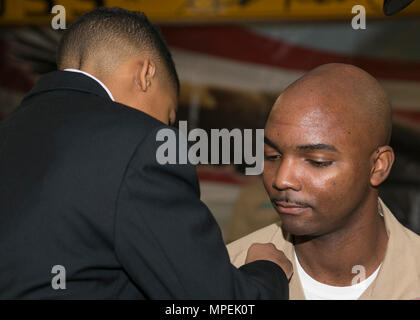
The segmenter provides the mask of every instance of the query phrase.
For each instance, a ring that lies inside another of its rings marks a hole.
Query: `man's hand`
[[[266,260],[271,261],[275,263],[281,267],[285,273],[289,281],[293,273],[293,268],[292,264],[284,254],[283,252],[279,250],[271,243],[264,243],[266,244],[258,243],[253,243],[248,250],[246,259],[245,263],[250,263],[259,260]]]

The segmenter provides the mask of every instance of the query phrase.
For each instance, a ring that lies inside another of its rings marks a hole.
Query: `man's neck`
[[[377,209],[370,208],[369,212],[365,212],[361,215],[362,219],[355,219],[355,222],[338,231],[333,232],[326,235],[314,237],[302,236],[295,236],[294,241],[297,258],[304,269],[311,277],[320,282],[334,286],[347,286],[351,285],[354,278],[361,275],[359,270],[364,270],[366,278],[374,272],[382,262],[384,258],[386,250],[388,238],[383,217],[379,215]],[[361,210],[367,210],[366,207]]]

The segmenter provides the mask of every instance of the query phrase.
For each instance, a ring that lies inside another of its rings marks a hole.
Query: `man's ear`
[[[156,71],[156,66],[154,62],[152,60],[148,59],[144,59],[139,65],[138,71],[136,79],[137,84],[139,85],[144,92],[151,86],[152,80],[154,78]]]
[[[393,149],[389,146],[382,146],[377,148],[372,156],[373,158],[373,166],[371,172],[370,182],[373,187],[379,186],[383,181],[385,181],[389,174],[393,164],[395,157]]]

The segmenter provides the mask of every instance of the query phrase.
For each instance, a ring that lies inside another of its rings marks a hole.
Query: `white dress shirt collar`
[[[102,86],[109,96],[112,101],[115,101],[111,93],[107,87],[98,79],[92,75],[84,71],[76,69],[68,68],[66,69],[64,69],[64,71],[75,72],[81,73],[91,78],[96,81]]]

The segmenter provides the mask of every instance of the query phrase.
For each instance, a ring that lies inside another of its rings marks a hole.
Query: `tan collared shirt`
[[[359,300],[378,299],[413,299],[420,298],[420,236],[401,225],[380,198],[379,202],[383,212],[386,229],[388,236],[388,244],[384,260],[376,278],[360,297]],[[289,282],[290,300],[300,300],[305,299],[301,283],[296,271],[296,266],[293,254],[293,245],[290,241],[290,235],[283,232],[279,223],[274,223],[231,243],[227,247],[231,261],[237,268],[245,263],[247,251],[250,245],[254,243],[266,243],[271,242],[280,250],[282,250],[287,257],[292,263],[295,272]]]

